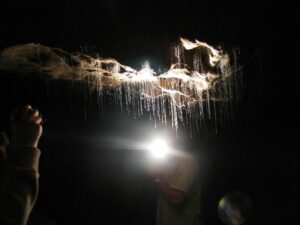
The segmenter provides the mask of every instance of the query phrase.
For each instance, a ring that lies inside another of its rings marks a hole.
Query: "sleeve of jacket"
[[[38,168],[40,154],[40,150],[38,148],[30,147],[22,147],[18,148],[12,149],[10,156],[5,160],[2,172],[2,176],[0,188],[0,225],[26,225],[29,216],[37,197],[39,185],[38,180],[39,177]]]

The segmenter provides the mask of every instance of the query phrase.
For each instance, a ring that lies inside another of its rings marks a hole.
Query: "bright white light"
[[[149,144],[148,149],[152,154],[154,157],[159,158],[164,158],[170,151],[170,149],[165,141],[161,139],[156,139],[151,143]]]

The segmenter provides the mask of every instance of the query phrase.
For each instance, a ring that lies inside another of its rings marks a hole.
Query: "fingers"
[[[26,105],[19,108],[14,108],[12,111],[10,118],[10,122],[12,123],[18,120],[23,121],[23,122],[28,121],[33,122],[37,124],[41,124],[42,120],[42,117],[37,109],[32,108],[31,105]]]
[[[12,111],[11,118],[11,129],[12,135],[11,137],[12,145],[17,146],[26,146],[37,147],[37,145],[42,134],[42,117],[38,110],[33,108],[29,105],[25,105],[25,106],[18,108],[17,108]]]
[[[20,108],[19,117],[21,121],[31,120],[30,119],[31,115],[33,110],[31,106],[30,105],[26,105]]]
[[[41,124],[42,120],[42,116],[37,109],[31,109],[28,113],[28,117],[29,121],[31,121],[37,124]]]
[[[10,122],[16,122],[14,121],[21,119],[19,120],[24,120],[24,118],[29,110],[32,108],[30,105],[24,105],[26,106],[18,107],[14,108],[12,111],[10,118]]]

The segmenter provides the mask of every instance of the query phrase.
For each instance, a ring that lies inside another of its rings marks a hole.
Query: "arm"
[[[1,183],[0,200],[0,224],[26,224],[31,211],[34,204],[36,200],[38,191],[38,162],[40,154],[39,149],[32,147],[21,147],[12,149],[14,153],[9,161],[5,163],[4,170],[4,175]]]
[[[26,224],[31,211],[36,200],[38,191],[38,164],[40,155],[40,151],[37,147],[38,142],[42,132],[41,122],[41,118],[37,110],[32,109],[29,105],[19,110],[12,115],[12,123],[11,127],[12,133],[12,144],[8,150],[7,146],[5,151],[10,150],[9,154],[4,162],[3,174],[0,189],[0,224],[19,225],[24,225]]]

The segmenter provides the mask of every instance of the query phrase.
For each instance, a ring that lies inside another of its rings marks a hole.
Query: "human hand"
[[[19,108],[15,108],[12,113],[10,118],[11,124],[11,134],[12,132],[11,139],[12,145],[15,147],[37,147],[40,138],[42,134],[42,118],[38,110],[37,109],[33,109],[30,105],[28,105]]]

